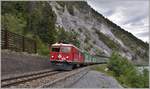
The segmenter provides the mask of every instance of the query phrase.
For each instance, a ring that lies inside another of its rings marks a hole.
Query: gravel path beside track
[[[94,71],[92,70],[90,71],[83,77],[77,82],[73,85],[72,84],[71,88],[122,88],[122,86],[112,77],[106,75],[100,72]]]

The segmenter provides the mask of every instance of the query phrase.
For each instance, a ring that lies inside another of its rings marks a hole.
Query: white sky
[[[106,17],[110,20],[112,21],[126,30],[130,32],[137,37],[142,40],[145,41],[149,42],[149,0],[87,0],[88,4],[94,9]]]

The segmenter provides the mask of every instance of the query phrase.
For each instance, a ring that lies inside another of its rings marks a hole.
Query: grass
[[[102,72],[107,75],[109,76],[113,76],[113,72],[111,71],[106,71],[107,67],[107,64],[102,64],[98,65],[94,65],[96,66],[92,67],[92,70],[96,70],[97,71]]]

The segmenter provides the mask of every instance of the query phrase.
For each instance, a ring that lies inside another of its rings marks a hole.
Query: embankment
[[[2,78],[4,76],[9,76],[13,74],[20,74],[28,72],[36,71],[46,69],[52,68],[50,64],[49,59],[48,57],[45,57],[34,54],[30,54],[24,53],[14,52],[6,50],[2,50],[1,53],[1,74]]]

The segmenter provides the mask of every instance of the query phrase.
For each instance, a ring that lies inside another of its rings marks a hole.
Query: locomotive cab
[[[52,46],[51,51],[50,55],[51,54],[50,60],[52,61],[63,62],[71,62],[72,57],[71,54],[72,47],[66,46]]]
[[[52,45],[50,51],[51,49],[50,56],[50,61],[52,65],[58,69],[63,69],[68,70],[69,68],[69,70],[73,68],[74,66],[82,64],[84,60],[84,58],[81,52],[78,48],[71,44],[65,44],[59,43],[61,44],[54,44]]]

